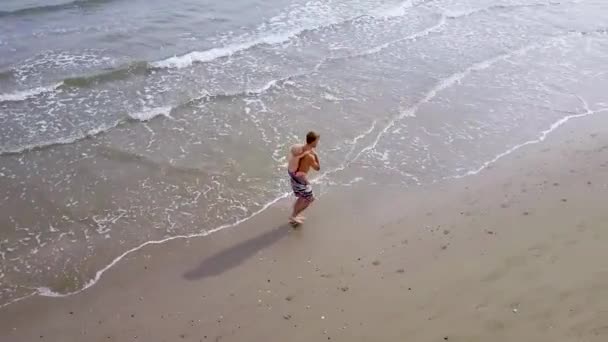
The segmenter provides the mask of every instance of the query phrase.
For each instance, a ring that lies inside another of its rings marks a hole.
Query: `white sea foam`
[[[81,292],[95,285],[106,271],[107,271],[127,256],[142,249],[150,245],[156,245],[163,244],[169,241],[180,239],[188,239],[207,236],[214,233],[243,223],[258,215],[279,201],[290,196],[286,193],[269,202],[257,211],[253,213],[249,216],[231,224],[226,224],[210,230],[199,233],[184,235],[179,235],[173,236],[160,240],[147,241],[137,246],[126,251],[111,261],[108,265],[96,272],[95,276],[90,280],[81,288],[75,291],[66,293],[58,293],[46,287],[39,287],[35,289],[36,292],[25,297],[16,299],[10,302],[0,306],[0,308],[24,299],[33,295],[37,295],[49,297],[67,297]]]
[[[572,119],[580,118],[599,113],[608,112],[608,108],[603,108],[596,110],[590,110],[588,107],[585,112],[564,117],[554,123],[548,128],[542,131],[538,138],[518,144],[499,154],[490,160],[486,161],[478,168],[456,176],[446,177],[446,179],[456,179],[477,174],[504,157],[526,146],[543,142],[549,135],[551,133]]]
[[[39,87],[18,91],[11,93],[0,94],[0,102],[14,102],[23,101],[36,96],[40,95],[44,93],[51,92],[55,90],[60,87],[64,83],[57,83],[50,86],[43,87]]]
[[[83,139],[95,136],[101,133],[118,126],[124,122],[124,120],[118,120],[108,124],[103,124],[90,130],[81,132],[81,133],[66,137],[63,137],[46,141],[12,147],[0,148],[0,155],[9,154],[16,154],[57,145],[61,145],[70,144]]]
[[[117,127],[124,123],[126,119],[120,119],[113,122],[102,124],[94,128],[74,134],[70,136],[58,138],[31,144],[0,148],[0,155],[9,154],[16,154],[57,145],[71,144],[80,140],[92,137]],[[171,107],[158,107],[156,108],[143,109],[142,111],[128,114],[130,118],[138,121],[145,122],[162,115],[168,118],[173,118],[169,115],[172,109]]]
[[[159,68],[174,68],[178,69],[190,67],[195,63],[203,63],[210,62],[219,58],[228,57],[240,52],[262,45],[275,45],[287,42],[307,31],[317,30],[353,20],[360,17],[362,13],[352,13],[352,15],[343,15],[339,13],[344,10],[340,8],[333,9],[326,5],[310,1],[307,6],[311,7],[283,14],[270,19],[271,25],[264,25],[258,28],[259,38],[243,38],[239,41],[223,46],[201,51],[194,51],[178,56],[174,56],[151,63],[152,67]],[[405,15],[407,9],[415,5],[412,0],[407,0],[395,6],[385,8],[375,9],[363,14],[377,18],[391,18]],[[274,29],[266,32],[261,27],[273,26],[279,21],[286,27],[282,31]]]
[[[383,7],[375,10],[371,12],[371,16],[378,18],[389,18],[400,17],[406,15],[407,10],[415,6],[414,0],[406,0],[394,6]]]
[[[187,68],[196,62],[205,63],[222,57],[226,57],[230,56],[236,52],[250,48],[260,43],[260,41],[252,41],[247,43],[235,44],[203,51],[195,51],[179,56],[175,56],[159,61],[151,63],[152,66],[156,68]]]
[[[323,64],[328,61],[369,56],[380,52],[398,43],[409,41],[414,41],[429,35],[430,34],[442,31],[446,23],[446,19],[456,19],[497,8],[513,8],[546,5],[556,5],[552,3],[534,3],[536,4],[501,6],[492,6],[462,10],[442,10],[442,15],[436,24],[420,31],[415,32],[410,35],[387,42],[358,53],[344,56],[329,58],[319,63],[317,69]]]
[[[424,97],[412,105],[401,110],[399,115],[392,119],[377,135],[372,144],[363,149],[357,154],[353,160],[358,159],[361,155],[374,149],[385,134],[399,121],[407,117],[415,117],[418,111],[423,104],[427,103],[437,96],[438,93],[458,83],[473,72],[486,69],[498,62],[506,60],[511,57],[518,55],[524,54],[529,51],[542,45],[535,43],[523,47],[474,64],[441,80],[432,88],[428,91]],[[550,39],[549,42],[565,37],[561,36]]]
[[[167,106],[168,107],[145,108],[139,112],[133,113],[128,114],[130,118],[143,122],[148,121],[158,116],[164,116],[168,118],[172,118],[170,115],[172,108]]]
[[[477,13],[490,11],[497,9],[510,9],[538,7],[555,6],[563,4],[559,2],[535,2],[537,3],[519,4],[498,4],[482,7],[474,8],[452,9],[446,9],[442,10],[445,16],[450,19],[454,19],[469,16]]]
[[[378,53],[395,44],[398,43],[411,40],[416,40],[420,38],[424,37],[434,32],[438,32],[442,29],[445,24],[445,16],[441,16],[441,17],[438,23],[428,28],[414,33],[405,37],[390,41],[367,50],[363,52],[353,56],[354,57],[366,56]]]

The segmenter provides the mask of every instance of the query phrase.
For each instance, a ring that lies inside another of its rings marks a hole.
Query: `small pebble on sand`
[[[381,262],[377,260],[373,262],[372,261],[372,265],[377,266],[381,264]]]

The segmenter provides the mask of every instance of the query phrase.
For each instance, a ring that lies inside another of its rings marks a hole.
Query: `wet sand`
[[[480,174],[405,191],[361,186],[332,192],[319,199],[304,226],[294,231],[284,223],[288,203],[280,203],[247,222],[206,237],[151,246],[131,255],[105,274],[95,286],[67,298],[33,297],[0,309],[0,340],[13,342],[30,341],[466,341],[607,341],[608,337],[608,213],[605,209],[608,192],[608,116],[599,114],[570,121],[550,135],[545,142],[525,147],[502,159]]]

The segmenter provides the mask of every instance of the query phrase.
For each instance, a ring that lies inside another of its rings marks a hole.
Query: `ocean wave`
[[[495,5],[459,11],[455,11],[443,10],[437,23],[425,29],[415,32],[410,35],[389,41],[360,52],[337,57],[328,57],[324,59],[317,64],[317,69],[321,66],[329,62],[333,62],[337,61],[370,56],[379,53],[393,45],[408,41],[414,41],[429,35],[430,34],[440,32],[444,27],[448,19],[458,19],[481,13],[488,11],[506,9],[511,9],[531,7],[539,7],[559,5],[561,3],[548,3],[542,2],[541,3],[514,5]],[[600,34],[601,30],[597,31],[593,31]],[[586,34],[581,32],[582,35]]]
[[[468,67],[440,80],[420,99],[414,103],[401,109],[398,115],[391,119],[376,135],[372,143],[361,150],[351,161],[357,160],[364,154],[374,150],[384,135],[399,121],[409,117],[416,117],[417,113],[421,107],[435,98],[439,93],[452,86],[458,84],[472,73],[481,71],[489,68],[499,62],[503,62],[513,57],[523,55],[534,49],[537,49],[564,38],[575,36],[583,36],[592,33],[603,33],[604,29],[585,32],[576,31],[561,35],[552,37],[542,42],[532,43],[520,48],[511,50],[496,56],[473,64]]]
[[[11,93],[0,94],[0,103],[5,102],[14,102],[23,101],[36,96],[44,93],[51,92],[60,87],[63,83],[58,83],[50,86],[33,88],[20,91],[16,91]]]
[[[400,17],[406,15],[406,11],[411,8],[426,2],[428,1],[415,2],[412,0],[407,0],[395,6],[383,7],[378,9],[371,12],[371,17],[382,18],[387,18]]]
[[[109,71],[87,76],[82,76],[66,78],[62,81],[52,85],[27,89],[8,93],[0,94],[0,102],[13,102],[24,101],[30,98],[59,89],[72,88],[83,88],[93,86],[97,84],[127,79],[134,75],[144,75],[152,70],[147,62],[134,62],[123,67],[114,69]]]
[[[553,123],[550,127],[540,132],[538,138],[521,143],[516,145],[497,155],[493,158],[483,163],[477,169],[473,169],[466,172],[465,173],[447,177],[444,179],[457,179],[475,175],[486,169],[493,164],[504,157],[526,146],[543,142],[551,133],[571,120],[580,118],[596,114],[608,112],[608,108],[601,108],[596,110],[592,110],[587,107],[585,112],[566,116]]]
[[[274,45],[307,34],[316,30],[323,29],[361,19],[364,15],[342,21],[312,28],[306,28],[280,34],[272,34],[244,43],[232,44],[203,51],[194,51],[184,55],[171,57],[163,60],[154,62],[140,61],[133,62],[128,65],[93,75],[68,78],[55,85],[35,88],[7,94],[0,94],[0,102],[15,101],[21,101],[62,87],[88,87],[101,83],[127,79],[134,75],[144,75],[156,69],[179,69],[188,67],[196,63],[210,62],[216,59],[230,56],[236,53],[244,51],[260,45]],[[497,5],[456,11],[450,10],[442,10],[440,21],[435,25],[411,35],[387,42],[361,52],[338,57],[329,57],[319,62],[315,69],[330,61],[362,57],[376,54],[397,43],[417,39],[438,31],[445,25],[445,19],[457,19],[488,11],[532,7],[556,6],[562,4],[558,2],[541,2],[529,4]],[[408,0],[392,7],[379,9],[371,12],[370,16],[378,18],[391,18],[405,15],[408,8],[418,6],[430,1],[413,2]],[[218,94],[217,97],[225,96],[225,94]]]
[[[100,83],[127,79],[134,75],[143,75],[151,71],[149,63],[144,61],[137,61],[139,62],[134,62],[122,67],[114,69],[109,71],[87,76],[74,77],[65,79],[62,83],[63,86],[72,87],[86,87]]]
[[[179,108],[195,104],[201,102],[206,102],[223,99],[232,99],[251,96],[258,96],[263,94],[270,90],[279,88],[283,85],[286,84],[295,79],[312,75],[319,69],[317,67],[311,71],[299,73],[276,79],[273,79],[268,81],[259,87],[255,88],[249,88],[241,91],[229,93],[223,93],[207,94],[191,99],[174,108]]]
[[[66,137],[62,137],[32,144],[6,148],[0,148],[0,155],[6,155],[19,154],[51,147],[61,145],[71,144],[84,139],[92,138],[98,135],[120,126],[128,122],[146,122],[159,116],[163,116],[169,118],[173,118],[170,116],[172,109],[171,107],[158,107],[154,108],[145,108],[138,112],[130,113],[125,117],[110,123],[105,123],[91,129]]]
[[[271,89],[278,87],[292,79],[310,74],[311,73],[301,73],[278,79],[274,79],[269,81],[257,88],[246,89],[242,91],[231,93],[206,94],[189,100],[173,107],[169,106],[156,107],[152,108],[144,108],[140,111],[131,113],[127,113],[125,117],[109,124],[103,124],[95,128],[67,137],[63,137],[40,142],[34,144],[22,145],[14,147],[0,148],[0,155],[7,155],[18,154],[47,148],[59,145],[71,144],[81,140],[91,138],[98,135],[120,126],[128,122],[146,122],[160,116],[172,119],[171,113],[177,109],[202,101],[210,101],[220,99],[226,99],[260,95]]]
[[[102,124],[99,126],[89,130],[73,135],[66,137],[62,137],[32,144],[23,145],[12,147],[4,147],[0,148],[0,156],[5,155],[11,155],[34,151],[52,147],[54,146],[71,144],[84,139],[91,138],[97,135],[119,126],[128,120],[122,119],[109,124]]]
[[[77,8],[85,8],[109,2],[114,0],[74,0],[69,2],[51,5],[47,5],[28,7],[14,10],[10,11],[0,11],[0,18],[4,17],[15,16],[22,16],[29,15],[52,12],[65,10]]]
[[[432,33],[438,32],[442,29],[446,22],[446,17],[442,15],[436,24],[429,27],[420,31],[414,32],[413,34],[400,38],[381,44],[363,51],[356,53],[338,57],[329,57],[322,61],[318,66],[327,62],[334,61],[370,56],[378,53],[397,43],[408,41],[414,41],[420,38],[427,36]]]
[[[195,63],[205,63],[262,45],[275,45],[320,29],[324,29],[358,20],[366,16],[362,15],[339,22],[277,34],[272,34],[244,43],[232,44],[203,51],[194,51],[180,56],[176,56],[155,62],[137,61],[122,67],[92,75],[68,78],[59,83],[61,87],[89,87],[101,83],[127,79],[134,75],[144,75],[156,69],[179,69],[191,66]],[[491,5],[486,7],[474,8],[463,10],[442,10],[440,21],[435,25],[406,37],[393,40],[361,52],[339,57],[330,57],[321,61],[317,67],[329,61],[362,57],[378,53],[392,45],[400,42],[417,39],[438,31],[445,25],[445,19],[457,19],[488,11],[532,7],[556,6],[563,3],[557,2],[541,2],[529,4]],[[430,0],[416,2],[409,0],[403,2],[396,6],[375,10],[368,15],[377,18],[390,18],[406,15],[406,9],[430,2]],[[58,88],[60,88],[56,85],[17,92],[13,94],[0,94],[0,101],[20,101]]]
[[[164,116],[168,118],[172,118],[171,115],[172,107],[166,106],[167,107],[148,108],[143,110],[139,112],[133,113],[128,114],[129,118],[136,121],[145,122],[151,120],[156,117],[160,116]]]
[[[258,88],[254,88],[232,93],[205,94],[187,101],[174,107],[167,106],[154,108],[148,108],[139,112],[127,114],[125,118],[109,125],[103,125],[78,135],[25,146],[5,149],[0,149],[0,155],[21,153],[59,145],[73,143],[83,139],[90,138],[123,124],[128,121],[135,121],[144,122],[159,116],[170,118],[173,111],[202,101],[206,102],[221,99],[227,99],[248,96],[257,96],[288,83],[294,79],[315,74],[324,63],[331,60],[364,56],[379,52],[387,44],[383,44],[379,47],[373,48],[356,55],[352,55],[331,59],[326,59],[321,62],[311,71],[290,75],[282,78],[270,80]],[[373,144],[359,153],[354,159],[358,158],[363,153],[375,147],[381,138],[395,122],[403,118],[415,116],[419,106],[431,100],[440,91],[452,85],[472,72],[485,69],[495,63],[513,56],[524,53],[531,49],[539,47],[539,44],[531,44],[520,49],[514,50],[498,56],[478,63],[443,80],[427,93],[423,99],[411,107],[404,108],[399,116],[385,127],[376,138]],[[572,31],[564,35],[552,37],[548,41],[574,36],[584,36],[594,34],[608,34],[606,27],[590,31]],[[422,37],[441,28],[446,20],[443,16],[438,23],[424,30],[398,40],[400,41]]]
[[[425,3],[427,1],[415,2],[411,0],[406,0],[395,6],[374,10],[366,14],[362,14],[339,20],[331,21],[316,25],[296,27],[283,32],[268,32],[264,35],[260,37],[242,42],[231,44],[202,51],[194,51],[178,56],[174,56],[158,61],[151,63],[151,65],[157,68],[168,68],[179,69],[189,67],[195,63],[206,63],[221,58],[229,57],[237,53],[251,49],[259,46],[268,45],[277,45],[313,32],[346,24],[368,17],[383,19],[403,16],[407,13],[406,9]]]
[[[464,9],[460,10],[443,10],[444,15],[449,19],[455,19],[465,17],[476,14],[482,12],[489,12],[495,10],[506,10],[524,8],[536,8],[543,7],[558,6],[564,4],[564,2],[550,2],[541,2],[525,4],[504,4],[492,5],[484,7]]]

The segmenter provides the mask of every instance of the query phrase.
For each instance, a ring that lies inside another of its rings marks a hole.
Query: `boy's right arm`
[[[320,163],[317,155],[316,152],[312,152],[311,150],[311,154],[313,158],[313,162],[311,163],[311,167],[316,171],[320,171]]]
[[[306,151],[302,149],[300,153],[301,154],[294,155],[294,158],[297,160],[299,160],[310,153],[310,151]]]

